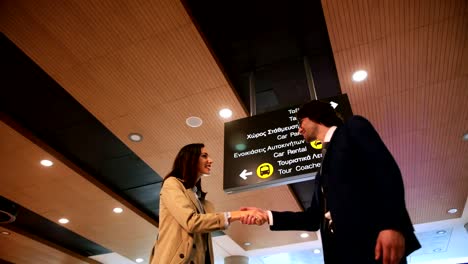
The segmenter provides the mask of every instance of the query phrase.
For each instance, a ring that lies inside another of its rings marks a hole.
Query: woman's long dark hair
[[[198,164],[201,153],[201,149],[205,146],[201,143],[192,143],[194,144],[189,144],[181,148],[174,161],[173,166],[171,172],[166,175],[165,180],[169,177],[175,177],[181,179],[186,189],[192,188],[196,186],[198,191],[201,193],[201,197],[202,201],[206,195],[206,193],[202,191],[201,184],[201,180],[199,179]]]

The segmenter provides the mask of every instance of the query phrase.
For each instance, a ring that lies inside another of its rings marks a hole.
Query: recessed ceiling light
[[[447,232],[444,230],[440,230],[435,233],[440,235],[442,234],[445,234]]]
[[[1,231],[1,234],[4,235],[10,235],[10,232],[5,231]]]
[[[447,211],[449,214],[454,214],[458,212],[458,209],[454,208],[452,208]]]
[[[201,126],[203,122],[201,118],[193,116],[186,119],[186,124],[191,127],[197,127]]]
[[[468,132],[463,135],[463,139],[464,141],[468,141]]]
[[[232,115],[232,111],[230,109],[226,108],[223,109],[222,108],[219,112],[219,115],[223,118],[230,118]]]
[[[309,237],[309,234],[307,233],[302,233],[301,232],[300,237],[305,238]]]
[[[65,224],[69,223],[69,220],[65,218],[62,218],[57,221],[62,224]]]
[[[43,159],[45,160],[41,160],[40,163],[40,164],[46,167],[49,167],[53,165],[53,162],[49,160]]]
[[[137,258],[135,261],[138,263],[140,263],[144,261],[145,260],[141,258]]]
[[[128,136],[129,139],[134,142],[138,142],[142,141],[143,137],[141,134],[137,133],[130,133]]]
[[[359,70],[357,71],[352,75],[352,79],[356,82],[360,82],[366,79],[367,77],[367,72],[363,70]]]
[[[250,246],[252,244],[249,242],[245,242],[244,245],[246,246]]]
[[[117,207],[113,209],[113,212],[118,214],[123,212],[123,209],[118,207]]]
[[[321,250],[319,249],[314,249],[313,252],[315,254],[320,254],[321,252]]]

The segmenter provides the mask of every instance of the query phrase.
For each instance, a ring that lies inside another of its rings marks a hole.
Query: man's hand
[[[376,244],[375,251],[375,260],[381,259],[383,264],[398,264],[404,255],[405,251],[405,240],[403,235],[399,231],[388,229],[389,230],[384,230],[379,233]]]
[[[258,225],[262,225],[269,220],[268,217],[268,213],[262,209],[255,207],[241,207],[240,210],[243,211],[251,211],[255,212],[255,214],[243,215],[240,220],[243,224],[253,225],[254,224]]]

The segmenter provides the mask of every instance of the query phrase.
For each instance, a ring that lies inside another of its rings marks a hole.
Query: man
[[[404,188],[401,173],[393,157],[369,121],[360,116],[354,116],[343,123],[330,104],[318,101],[311,101],[301,107],[297,114],[299,125],[299,132],[308,143],[317,139],[321,141],[326,148],[320,172],[317,174],[311,206],[304,212],[284,212],[266,211],[255,208],[262,213],[263,219],[256,219],[247,216],[240,221],[247,224],[258,224],[269,220],[271,230],[305,230],[312,231],[321,230],[325,264],[350,263],[355,264],[378,263],[391,264],[406,263],[406,256],[421,247],[414,234],[414,230],[405,205]]]

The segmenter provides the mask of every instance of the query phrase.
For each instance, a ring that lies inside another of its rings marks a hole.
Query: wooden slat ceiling
[[[143,256],[148,257],[155,238],[152,234],[157,234],[157,229],[154,225],[138,215],[128,208],[125,203],[114,198],[53,156],[2,122],[0,126],[0,144],[1,190],[1,195],[42,216],[54,222],[63,217],[71,220],[65,227],[74,232],[92,241],[132,259]],[[33,260],[35,251],[24,251],[23,247],[19,247],[17,253],[28,256]],[[48,159],[54,162],[53,167],[44,167],[38,162],[43,159]],[[124,213],[118,215],[112,212],[115,207],[123,208]],[[15,241],[22,240],[25,236],[15,237]],[[120,230],[127,230],[127,232],[120,232]],[[127,246],[131,243],[132,247]]]
[[[468,194],[468,142],[463,142],[462,137],[468,130],[468,81],[468,21],[467,14],[468,6],[466,1],[342,1],[324,0],[322,3],[341,86],[342,92],[348,93],[354,113],[368,117],[374,124],[391,151],[395,156],[404,176],[408,208],[415,223],[430,222],[448,218],[447,211],[451,207],[462,209]],[[363,68],[370,74],[366,82],[356,83],[351,80],[352,72]]]
[[[246,117],[246,113],[180,2],[168,0],[154,1],[57,1],[7,0],[0,3],[0,27],[1,31],[160,175],[166,174],[177,151],[184,144],[198,141],[205,142],[215,161],[213,175],[204,179],[204,187],[209,193],[209,199],[215,202],[218,210],[231,210],[247,205],[282,210],[300,210],[295,198],[286,186],[231,195],[222,192],[223,122],[216,114],[223,107],[232,108],[235,119]],[[468,66],[467,1],[322,0],[323,6],[342,90],[349,95],[354,112],[366,116],[373,122],[399,163],[404,175],[409,210],[415,223],[428,222],[461,216],[461,212],[452,216],[446,214],[446,209],[454,207],[462,209],[468,194],[468,144],[461,139],[468,126],[468,93],[467,84]],[[38,166],[37,160],[49,154],[2,123],[0,151],[2,158],[9,157],[0,167],[1,181],[0,194],[53,221],[64,211],[74,217],[68,228],[132,260],[139,256],[147,256],[157,233],[156,227],[128,208],[118,223],[108,208],[120,203],[59,161],[51,174]],[[247,240],[253,245],[245,249],[266,248],[305,241],[295,232],[269,232],[267,227],[244,227],[235,223],[226,233],[242,247]],[[366,69],[369,73],[368,81],[353,84],[350,74],[357,69]],[[202,127],[194,129],[185,126],[185,118],[195,114],[205,120]],[[139,144],[129,142],[127,136],[131,131],[144,134],[144,141]],[[23,263],[34,263],[35,250],[26,250],[20,253],[28,257]],[[67,199],[62,192],[93,201],[83,202]],[[22,173],[23,180],[3,176],[13,173]],[[85,197],[80,193],[83,188],[92,194]],[[42,177],[47,180],[43,184],[35,177]],[[25,236],[19,243],[29,243]],[[315,233],[309,239],[316,240]]]
[[[5,228],[0,228],[0,231],[7,232],[4,234],[0,234],[0,242],[2,246],[0,248],[0,260],[5,259],[12,263],[31,263],[35,261],[37,263],[68,263],[85,264],[87,263],[94,264],[100,263],[89,258],[85,258],[75,253],[66,250],[55,245],[51,245],[37,237],[32,237],[30,234],[24,235]]]
[[[209,193],[210,200],[216,201],[218,211],[236,210],[242,206],[249,205],[273,208],[279,210],[300,210],[299,205],[287,186],[227,196],[222,190],[223,144],[223,121],[218,116],[218,111],[226,106],[233,110],[235,119],[245,117],[246,113],[190,19],[181,3],[174,1],[141,2],[109,1],[92,4],[79,1],[70,1],[52,4],[46,1],[7,1],[2,3],[1,28],[8,37],[89,111],[159,174],[163,175],[168,172],[175,154],[185,143],[204,142],[215,161],[213,176],[204,180],[204,187]],[[147,227],[144,233],[133,234],[135,229],[143,231],[148,224],[134,214],[126,221],[117,225],[105,225],[111,221],[103,208],[113,203],[96,190],[88,198],[107,204],[74,201],[58,198],[66,194],[72,198],[82,188],[93,188],[88,181],[81,179],[80,188],[63,188],[63,193],[57,193],[58,185],[44,186],[42,194],[37,193],[31,194],[31,201],[37,195],[48,195],[52,200],[46,201],[53,204],[54,210],[44,216],[56,221],[59,212],[67,212],[72,207],[72,222],[67,227],[87,238],[131,259],[141,256],[146,260],[157,233],[155,228]],[[277,246],[305,241],[294,232],[287,234],[271,234],[266,227],[249,227],[249,233],[242,231],[239,223],[227,231],[242,247],[244,241],[259,241],[248,249]],[[27,181],[12,181],[9,191],[2,191],[1,195],[13,200],[35,212],[42,212],[34,204],[18,199],[16,193],[26,193]],[[194,129],[186,126],[185,119],[193,114],[204,119],[203,127]],[[144,142],[140,144],[131,143],[127,137],[130,132],[138,132],[144,135]],[[22,156],[26,161],[30,164],[37,164],[39,156]],[[31,144],[23,147],[25,152],[38,148]],[[89,210],[101,212],[89,220]],[[63,185],[74,186],[73,181],[63,180]],[[66,175],[72,174],[78,182],[79,176],[68,170]],[[118,230],[124,238],[116,238],[114,233]],[[316,240],[316,235],[312,233],[307,240]],[[8,169],[14,172],[18,169],[6,166],[1,169]],[[36,199],[37,206],[41,205],[41,199]],[[7,127],[3,127],[4,131],[10,133]],[[99,222],[100,215],[105,221]]]

